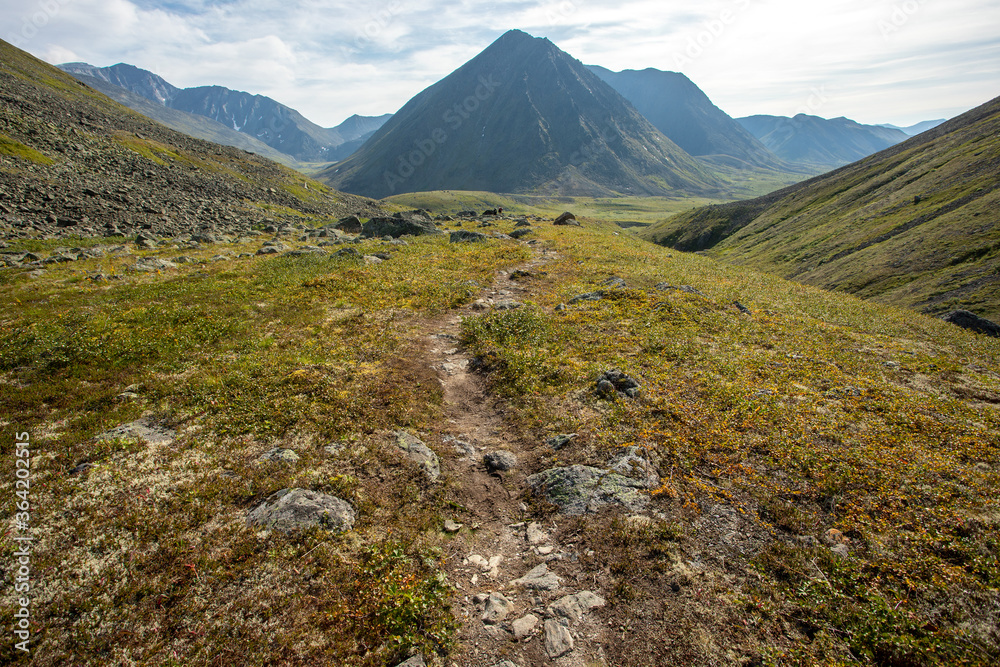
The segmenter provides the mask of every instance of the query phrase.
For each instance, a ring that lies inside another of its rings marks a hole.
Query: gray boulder
[[[568,629],[556,619],[549,619],[544,622],[545,638],[544,644],[546,652],[549,658],[553,660],[560,657],[573,650],[574,646],[574,640]]]
[[[461,242],[485,242],[489,240],[489,237],[482,233],[464,230],[458,230],[450,233],[450,242],[454,243]]]
[[[431,221],[415,217],[410,219],[377,217],[370,220],[362,226],[362,235],[371,238],[388,236],[394,238],[398,238],[405,235],[415,236],[444,234]]]
[[[431,481],[437,480],[440,475],[440,464],[438,456],[420,439],[404,431],[396,431],[394,434],[396,446],[402,451],[409,460],[417,464],[425,473]]]
[[[617,505],[632,511],[640,511],[648,503],[649,497],[642,491],[648,488],[648,482],[633,479],[617,473],[582,465],[574,465],[566,467],[552,468],[528,477],[526,482],[537,493],[541,494],[550,502],[559,507],[562,514],[579,515],[595,512],[606,505]]]
[[[941,317],[943,320],[965,329],[989,336],[994,337],[1000,337],[1000,325],[965,310],[957,310],[948,313]]]
[[[606,398],[610,398],[617,394],[621,394],[633,398],[637,397],[640,392],[640,386],[638,382],[618,369],[612,369],[602,374],[596,381],[596,388],[599,394]]]
[[[144,418],[136,421],[120,425],[110,430],[95,436],[94,441],[103,442],[116,440],[135,441],[142,441],[152,444],[168,444],[178,437],[175,431],[156,424],[149,418]]]
[[[327,529],[342,532],[351,528],[355,521],[355,514],[352,508],[346,501],[324,493],[298,488],[296,489],[284,489],[274,493],[248,514],[248,522],[269,529],[287,533],[317,525]]]
[[[562,225],[581,226],[575,217],[575,215],[569,212],[565,212],[556,218],[553,224],[556,225]]]
[[[489,472],[506,472],[515,468],[517,464],[517,456],[511,452],[504,450],[500,450],[488,453],[484,457],[484,463]]]
[[[358,234],[362,232],[362,224],[359,218],[355,216],[348,216],[339,220],[333,228],[346,233],[354,234]]]

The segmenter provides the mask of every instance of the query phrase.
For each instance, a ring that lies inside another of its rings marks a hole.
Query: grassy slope
[[[401,247],[369,242],[361,251],[389,250],[392,260],[372,266],[347,258],[255,258],[190,265],[158,275],[135,276],[122,269],[134,260],[115,256],[55,267],[39,280],[12,271],[0,274],[0,396],[9,428],[33,437],[34,665],[134,661],[138,664],[242,664],[393,665],[411,647],[447,647],[449,588],[441,583],[442,519],[462,510],[451,503],[458,478],[431,485],[389,453],[382,430],[409,427],[439,445],[441,396],[434,375],[418,363],[415,332],[428,317],[466,303],[496,270],[525,260],[526,247],[509,241],[459,246],[434,237]],[[538,233],[560,256],[530,280],[537,300],[520,311],[488,313],[467,321],[465,343],[485,356],[490,386],[510,400],[510,417],[541,441],[552,432],[577,432],[582,443],[551,455],[551,462],[600,462],[619,446],[638,444],[650,453],[664,482],[651,501],[670,526],[662,533],[631,529],[609,515],[559,525],[580,544],[581,563],[610,598],[605,620],[629,629],[607,643],[609,664],[720,664],[738,655],[772,664],[988,664],[1000,654],[997,628],[1000,453],[1000,344],[911,312],[830,293],[641,242],[609,224],[586,222],[584,229],[544,227]],[[359,524],[348,534],[259,535],[245,524],[245,511],[274,490],[300,485],[346,497],[360,512]],[[93,435],[149,411],[181,431],[170,447],[118,442],[95,446]],[[640,400],[607,404],[589,389],[596,374],[617,365],[643,383]],[[611,276],[624,277],[631,289],[557,313],[553,308]],[[736,516],[735,542],[714,542],[705,525],[722,510]],[[850,556],[840,557],[808,541],[836,527],[850,539]],[[275,445],[293,447],[303,459],[295,466],[256,463],[256,456]],[[0,462],[0,493],[13,495],[12,441],[7,437]],[[696,286],[705,296],[653,289],[658,282]],[[102,286],[83,278],[95,270],[124,277]],[[115,400],[129,385],[137,385],[138,401]],[[83,476],[66,473],[83,460],[96,466]],[[13,605],[3,603],[0,622],[10,628]],[[217,247],[194,253],[201,260],[229,249]],[[755,312],[748,318],[730,304],[736,299]],[[5,641],[3,660],[18,659]]]
[[[803,282],[937,313],[961,306],[993,319],[1000,319],[1000,293],[996,289],[1000,236],[996,211],[1000,202],[995,175],[1000,167],[1000,101],[993,101],[927,133],[855,164],[760,199],[701,210],[664,221],[645,232],[645,238],[687,249],[713,248],[713,253],[731,261],[771,270]]]

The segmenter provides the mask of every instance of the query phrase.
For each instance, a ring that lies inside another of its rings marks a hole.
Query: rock
[[[536,615],[530,613],[520,618],[515,620],[512,625],[512,629],[515,636],[518,640],[524,639],[532,634],[537,626],[540,620]]]
[[[569,300],[569,304],[572,305],[585,301],[597,301],[602,300],[605,296],[605,291],[595,291],[597,292],[584,293],[576,296]]]
[[[696,295],[707,298],[705,294],[693,287],[688,285],[677,286],[665,283],[660,283],[655,286],[655,289],[662,291],[670,291],[675,290]]]
[[[520,239],[530,234],[534,233],[533,229],[529,227],[524,228],[516,229],[509,235],[512,239]]]
[[[648,503],[649,497],[641,491],[647,488],[645,483],[609,471],[582,465],[573,465],[566,467],[552,468],[528,477],[527,482],[535,491],[560,508],[561,513],[573,515],[592,513],[607,505],[619,505],[630,511],[639,511]]]
[[[602,284],[613,289],[627,289],[627,284],[625,280],[621,278],[613,276],[603,282]]]
[[[571,434],[561,434],[551,437],[546,440],[546,444],[555,451],[557,451],[564,447],[577,437],[578,434],[575,433]]]
[[[120,425],[94,437],[94,441],[101,442],[115,440],[142,441],[152,444],[167,444],[176,439],[177,435],[175,431],[161,426],[154,423],[151,418],[143,418],[136,421]]]
[[[503,595],[499,593],[492,593],[487,600],[482,618],[484,623],[495,624],[504,621],[513,609],[513,603]]]
[[[351,234],[360,234],[362,231],[362,224],[359,218],[355,216],[350,216],[339,219],[334,228],[343,232]]]
[[[461,242],[485,242],[489,240],[489,237],[482,233],[464,230],[450,232],[450,242],[454,243]]]
[[[538,523],[532,522],[527,526],[526,536],[527,542],[531,545],[536,545],[541,544],[548,540],[548,534],[543,531]]]
[[[394,434],[396,446],[404,453],[408,459],[420,466],[431,481],[437,480],[440,475],[440,464],[438,456],[420,439],[404,431],[396,431]]]
[[[625,374],[620,369],[611,369],[600,376],[595,383],[596,388],[600,396],[607,398],[611,398],[616,394],[622,394],[633,399],[640,394],[640,386],[637,381]]]
[[[248,522],[273,530],[287,533],[317,525],[327,529],[342,532],[351,528],[355,520],[355,514],[351,506],[344,500],[324,493],[300,488],[284,489],[273,494],[248,514]]]
[[[509,660],[504,660],[497,664],[493,667],[519,667],[519,665]]]
[[[749,316],[752,316],[752,311],[748,308],[739,302],[735,301],[731,304],[735,307],[742,313]]]
[[[549,612],[554,616],[560,616],[566,618],[571,621],[577,621],[581,619],[585,613],[594,608],[603,607],[606,603],[605,599],[597,595],[590,591],[583,591],[579,593],[565,596],[553,603],[548,608]]]
[[[456,533],[460,531],[463,526],[463,524],[458,523],[450,519],[446,519],[444,523],[444,531],[447,533]]]
[[[965,310],[955,310],[942,316],[941,319],[960,327],[978,333],[993,337],[1000,337],[1000,325]]]
[[[556,225],[561,225],[580,226],[580,223],[576,220],[575,215],[569,212],[565,212],[556,218],[553,224]]]
[[[511,583],[533,590],[551,591],[556,590],[561,586],[561,578],[554,573],[548,571],[547,565],[543,563],[535,567],[522,577]]]
[[[279,462],[291,464],[297,462],[300,458],[293,450],[276,447],[261,455],[257,460],[263,462]]]
[[[362,235],[371,238],[388,236],[394,238],[398,238],[405,235],[415,236],[444,234],[431,221],[415,218],[410,219],[377,217],[371,219],[362,226]]]
[[[485,454],[483,460],[489,473],[498,471],[506,472],[515,468],[517,464],[517,456],[510,452],[505,450],[499,450]]]
[[[418,654],[411,657],[405,661],[395,666],[397,667],[426,667],[426,663],[422,654]]]
[[[531,226],[531,222],[522,219],[515,223],[514,227],[517,228],[529,227]]]
[[[178,265],[170,261],[158,258],[142,258],[132,265],[131,269],[138,272],[151,273],[165,270],[178,268]]]
[[[647,488],[657,488],[660,484],[659,474],[654,467],[643,455],[646,450],[638,446],[631,446],[623,449],[613,458],[609,464],[610,469],[624,476],[635,480],[643,484]]]
[[[263,255],[278,254],[282,252],[281,248],[273,246],[264,246],[257,250],[255,254],[259,256]]]
[[[554,619],[549,619],[544,622],[545,638],[545,649],[546,653],[550,659],[555,659],[564,655],[574,649],[574,641],[568,629],[561,623]]]

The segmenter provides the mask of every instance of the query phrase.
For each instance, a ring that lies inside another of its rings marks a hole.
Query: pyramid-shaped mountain
[[[612,88],[582,64],[548,41],[513,29],[459,69],[415,96],[354,155],[322,172],[319,178],[339,189],[378,198],[406,192],[447,189],[504,192],[543,192],[585,196],[630,195],[715,194],[721,185],[709,171],[661,133]]]
[[[790,166],[782,162],[748,131],[711,101],[709,97],[684,74],[648,68],[644,70],[628,70],[616,72],[597,66],[589,66],[591,70],[623,96],[660,131],[692,156],[717,157],[726,162],[778,170],[791,170]]]

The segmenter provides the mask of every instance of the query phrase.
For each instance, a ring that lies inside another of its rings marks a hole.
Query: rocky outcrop
[[[338,532],[349,530],[355,522],[355,514],[353,509],[346,501],[330,495],[297,487],[296,489],[284,489],[273,494],[248,514],[248,522],[267,529],[288,533],[314,526],[318,526]]]

